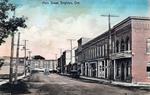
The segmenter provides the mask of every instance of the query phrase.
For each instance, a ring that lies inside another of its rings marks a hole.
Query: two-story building
[[[130,82],[134,83],[143,82],[150,82],[150,18],[144,17],[129,17],[127,18],[116,25],[110,30],[112,32],[107,31],[95,38],[91,40],[84,44],[83,44],[79,41],[83,39],[82,38],[78,40],[78,49],[76,49],[76,62],[80,65],[81,69],[81,75],[90,77],[94,77],[99,78],[108,79],[116,81]],[[111,35],[111,46],[109,43],[109,38]],[[111,50],[108,49],[111,47]]]

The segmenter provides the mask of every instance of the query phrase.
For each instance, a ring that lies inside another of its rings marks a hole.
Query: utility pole
[[[62,56],[62,47],[60,50],[60,61],[61,65],[60,63],[61,68],[60,66],[61,71],[59,72],[63,73],[63,65],[62,61],[63,63]]]
[[[57,61],[57,54],[55,54],[55,58]]]
[[[20,33],[19,31],[18,36],[17,47],[16,54],[16,58],[15,71],[15,81],[17,84],[18,71],[19,58],[19,52],[20,40]]]
[[[14,31],[12,31],[11,40],[11,51],[10,62],[10,66],[9,79],[10,84],[12,84],[13,72],[13,61],[14,47]],[[14,20],[15,18],[15,5],[13,11],[14,11],[13,18]]]
[[[26,45],[28,40],[24,40],[24,48],[23,46],[24,54],[24,71],[25,77],[27,72],[26,68],[27,64],[26,66],[26,52],[28,49],[27,50]]]
[[[72,48],[73,44],[72,46],[74,40],[75,42],[75,39],[68,39],[70,42],[70,49],[71,47],[70,52],[70,62],[72,65]]]
[[[28,59],[29,62],[28,62],[28,65],[30,68],[29,70],[31,74],[31,53],[32,53],[31,51],[28,51],[29,57]],[[30,65],[30,66],[29,65]]]
[[[109,68],[109,72],[108,75],[109,73],[108,79],[109,77],[111,83],[112,76],[111,78],[112,74],[111,76],[112,64],[112,60],[111,56],[112,50],[111,43],[112,45],[111,38],[111,18],[114,17],[120,17],[118,16],[109,14],[107,15],[102,15],[100,16],[107,17],[108,17],[108,30],[109,34],[108,39],[108,61],[109,65],[108,63]]]

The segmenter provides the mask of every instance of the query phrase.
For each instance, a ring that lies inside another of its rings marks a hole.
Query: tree
[[[10,1],[6,0],[0,0],[0,46],[4,41],[5,43],[5,38],[6,38],[10,35],[11,35],[17,31],[18,31],[18,29],[19,27],[24,28],[26,28],[27,27],[25,23],[26,19],[25,17],[16,17],[14,16],[10,18],[9,16],[11,15],[8,13],[13,12],[15,12],[16,6],[8,2]]]
[[[45,60],[45,58],[39,55],[35,55],[33,58],[33,59],[38,60],[38,59],[43,60]]]

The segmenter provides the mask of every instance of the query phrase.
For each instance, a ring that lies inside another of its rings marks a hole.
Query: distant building
[[[65,50],[61,56],[60,57],[59,59],[58,57],[58,67],[56,67],[60,70],[58,71],[62,73],[66,73],[69,71],[67,70],[71,68],[67,66],[71,66],[70,65],[75,63],[75,52],[76,51],[72,50],[72,64],[71,61],[71,51],[69,50]]]
[[[57,64],[57,60],[45,60],[41,59],[43,60],[39,60],[31,59],[33,60],[28,60],[27,63],[30,64],[31,68],[35,69],[34,68],[48,69],[51,71],[56,70]]]
[[[5,60],[4,61],[4,65],[9,65],[10,63],[10,56],[3,56],[1,57],[0,58],[1,59]],[[19,57],[19,64],[24,64],[24,57]],[[16,58],[14,56],[13,60],[13,64],[17,63],[16,62]]]
[[[109,44],[108,43],[109,33],[108,31],[89,41],[84,44],[83,45],[82,39],[78,39],[78,50],[77,48],[75,52],[76,58],[76,62],[80,65],[81,71],[81,75],[84,76],[99,78],[107,79],[116,81],[127,82],[137,83],[144,82],[150,82],[150,18],[142,17],[128,17],[128,18],[124,20],[116,25],[111,29],[111,49],[110,55],[108,51]],[[109,59],[111,60],[111,64],[109,63]]]

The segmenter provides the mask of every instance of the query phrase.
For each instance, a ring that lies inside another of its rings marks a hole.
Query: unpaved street
[[[92,83],[82,80],[78,80],[55,74],[45,75],[43,73],[40,73],[33,75],[30,80],[32,82],[29,82],[29,91],[32,93],[28,94],[24,94],[27,95],[150,95],[150,92],[142,90],[132,89],[131,90],[123,88],[111,86],[109,85],[100,84],[96,83]]]

